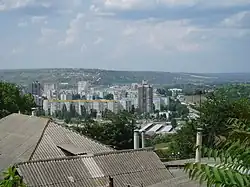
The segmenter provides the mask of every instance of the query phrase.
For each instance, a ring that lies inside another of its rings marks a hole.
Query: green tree
[[[176,119],[173,118],[171,121],[172,128],[176,129],[175,128],[177,127],[177,123]]]
[[[113,100],[114,99],[114,95],[110,93],[106,95],[105,94],[104,99],[109,100]]]
[[[87,116],[87,111],[85,106],[81,105],[81,117],[85,119]]]
[[[1,182],[0,180],[0,187],[24,187],[26,186],[23,182],[21,177],[19,176],[15,167],[13,166],[14,167],[9,167],[3,174],[4,178]]]
[[[30,114],[31,112],[31,108],[36,106],[33,96],[29,94],[24,94],[23,96],[20,92],[19,88],[14,84],[4,82],[0,82],[0,118],[2,118],[12,113],[16,113],[19,111],[20,111],[25,114]]]
[[[90,117],[92,118],[96,118],[97,116],[97,110],[95,109],[91,109],[90,112]]]
[[[221,93],[217,93],[219,94],[214,94],[208,97],[206,101],[203,104],[201,108],[201,119],[202,127],[204,130],[203,135],[204,133],[204,144],[209,147],[213,147],[216,138],[222,136],[223,136],[227,137],[230,132],[230,126],[227,122],[229,118],[237,118],[239,119],[250,118],[250,103],[249,99],[237,99],[237,100],[227,96],[228,95],[221,95]]]
[[[215,160],[219,159],[219,164],[212,166],[207,164],[195,163],[189,163],[185,165],[185,170],[189,172],[190,179],[199,179],[201,183],[206,182],[208,186],[215,186],[222,187],[226,186],[245,187],[250,186],[250,177],[249,173],[250,169],[250,131],[249,118],[246,119],[230,119],[229,123],[231,127],[231,131],[229,135],[225,140],[220,142],[215,149],[203,149],[205,154],[209,157],[213,157]]]
[[[133,148],[133,131],[135,128],[135,121],[134,116],[130,113],[126,111],[122,111],[117,114],[111,113],[107,117],[107,119],[111,121],[111,123],[105,123],[99,124],[101,123],[90,121],[86,121],[83,127],[73,127],[74,129],[83,134],[99,141],[107,145],[110,145],[118,149],[129,149]]]
[[[193,158],[194,156],[194,150],[196,138],[196,130],[198,126],[198,122],[196,121],[190,121],[183,125],[181,129],[176,131],[178,132],[172,136],[169,145],[169,152],[174,153],[179,153],[178,155],[180,159]]]
[[[136,110],[134,105],[131,106],[131,112],[130,110],[131,114],[135,114],[135,110]]]
[[[71,119],[72,118],[77,117],[77,113],[76,110],[75,105],[71,103],[70,106],[70,110],[69,111]]]
[[[65,119],[67,114],[67,108],[65,102],[62,107],[62,115],[63,119]]]

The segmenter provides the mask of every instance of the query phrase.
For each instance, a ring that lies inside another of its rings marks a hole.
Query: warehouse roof
[[[0,120],[0,172],[4,169],[13,164],[17,162],[21,162],[31,160],[52,158],[63,157],[70,155],[74,155],[104,152],[108,152],[113,150],[113,149],[98,142],[70,130],[55,123],[51,120],[47,118],[42,118],[33,116],[29,116],[20,114],[12,114]]]
[[[108,177],[111,176],[114,180],[114,186],[116,187],[132,185],[133,186],[139,186],[143,185],[146,186],[158,183],[165,180],[173,178],[171,174],[153,151],[148,149],[140,149],[142,150],[137,150],[115,151],[107,153],[103,153],[92,155],[78,156],[55,159],[25,162],[17,164],[18,170],[20,175],[23,176],[25,183],[29,186],[58,186],[62,187],[75,186],[83,186],[87,187],[98,186],[106,186],[108,183]]]

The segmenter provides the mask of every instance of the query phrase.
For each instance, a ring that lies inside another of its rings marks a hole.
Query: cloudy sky
[[[0,69],[27,68],[93,68],[129,70],[183,71],[188,72],[250,72],[250,0],[0,0]]]

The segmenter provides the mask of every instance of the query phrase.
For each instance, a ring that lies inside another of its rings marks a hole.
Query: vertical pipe
[[[202,129],[200,128],[197,129],[196,144],[196,150],[195,161],[196,163],[201,162],[201,153],[202,139]]]
[[[139,149],[139,130],[134,130],[134,149]]]
[[[109,187],[114,187],[113,180],[114,179],[109,176]]]
[[[145,148],[145,131],[142,131],[141,134],[142,148]]]

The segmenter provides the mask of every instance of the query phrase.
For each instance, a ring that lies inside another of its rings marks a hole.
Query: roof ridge
[[[37,149],[41,142],[47,128],[52,119],[50,118],[48,118],[47,123],[44,128],[40,137],[37,143],[36,144],[36,145],[29,159],[29,161],[32,160],[33,157]]]
[[[112,154],[128,153],[140,152],[147,151],[152,151],[155,149],[152,147],[147,147],[147,148],[131,149],[119,150],[106,152],[98,153],[94,154],[94,156],[100,156]]]
[[[83,134],[82,134],[75,130],[65,125],[62,125],[53,120],[52,119],[53,124],[54,122],[55,124],[60,126],[61,127],[71,131],[83,137],[96,143],[112,150],[113,151],[117,151],[115,149],[98,141]]]
[[[153,149],[151,148],[144,148],[142,149],[133,149],[125,150],[113,151],[100,153],[85,155],[71,156],[59,157],[55,158],[43,159],[35,160],[31,160],[24,162],[20,162],[15,164],[16,166],[21,165],[33,163],[46,162],[54,161],[67,160],[83,158],[90,157],[102,156],[114,154],[128,153],[139,152],[146,151],[150,151],[150,149],[153,153]]]

